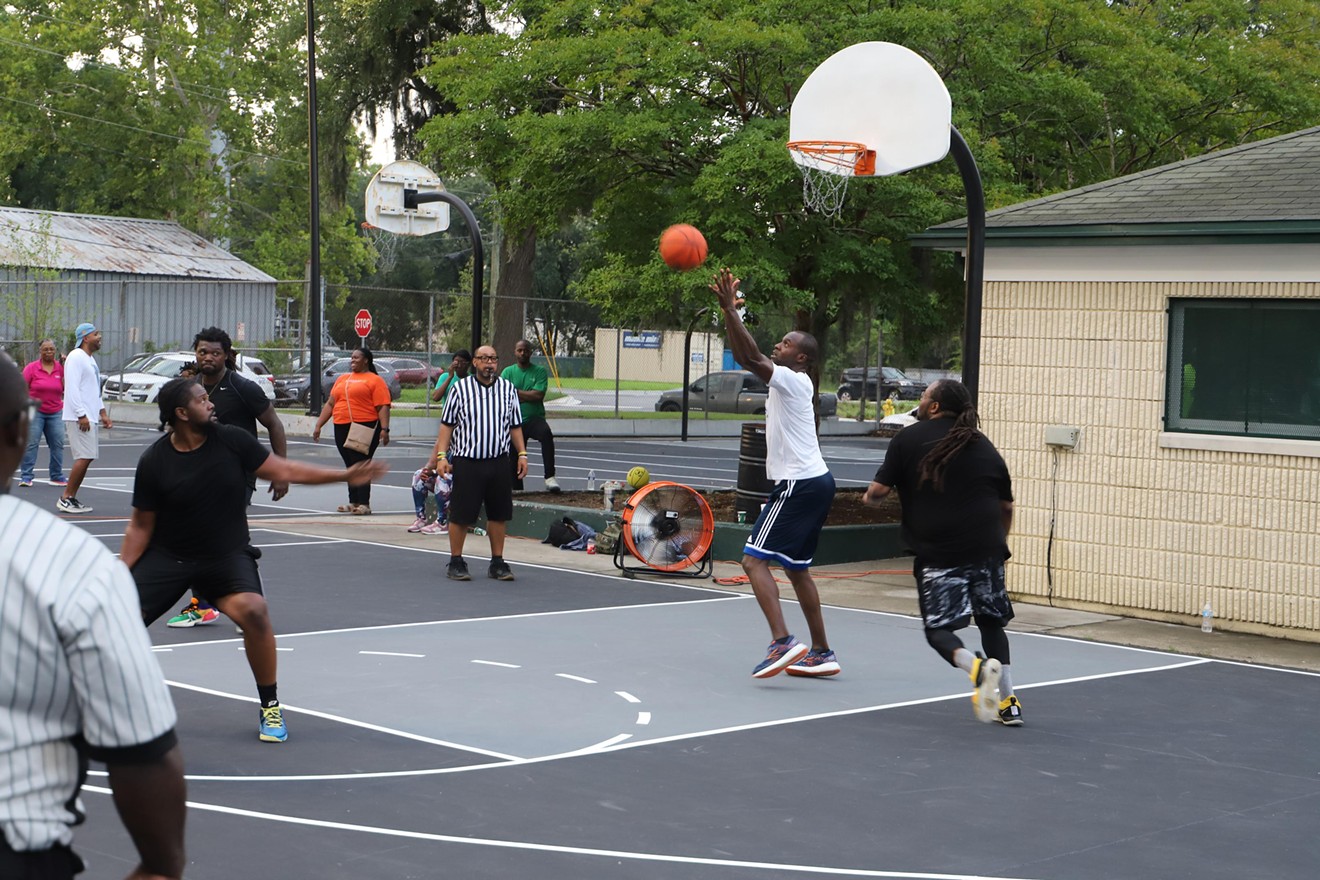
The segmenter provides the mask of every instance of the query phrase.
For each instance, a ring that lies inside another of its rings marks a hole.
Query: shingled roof
[[[1302,236],[1312,241],[1320,231],[1320,127],[1316,127],[1203,155],[1107,181],[991,211],[986,214],[987,243],[993,239],[1202,236]],[[956,242],[966,229],[966,218],[935,226],[913,237],[919,244],[937,246]]]

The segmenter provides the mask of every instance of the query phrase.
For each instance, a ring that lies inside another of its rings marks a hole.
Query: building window
[[[1175,299],[1170,302],[1168,381],[1165,418],[1166,431],[1177,432],[1299,439],[1320,439],[1320,300],[1229,300]]]

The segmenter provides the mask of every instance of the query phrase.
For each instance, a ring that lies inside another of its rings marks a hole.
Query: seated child
[[[408,527],[408,532],[427,534],[447,534],[447,517],[449,501],[452,490],[452,481],[451,477],[439,478],[436,471],[424,467],[414,472],[412,483],[412,492],[416,516],[414,523]],[[426,504],[427,496],[434,493],[436,500],[437,519],[431,523],[427,522]]]

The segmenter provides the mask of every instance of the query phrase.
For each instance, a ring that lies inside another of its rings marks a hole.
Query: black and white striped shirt
[[[482,384],[474,374],[454,384],[447,397],[441,419],[443,423],[454,428],[447,455],[451,458],[458,457],[486,459],[507,455],[510,447],[510,430],[522,424],[520,408],[516,387],[509,381],[497,376],[489,387]]]
[[[29,503],[0,494],[0,828],[12,848],[23,852],[72,842],[72,825],[81,819],[81,804],[76,799],[84,768],[73,738],[81,736],[86,742],[85,755],[112,763],[149,760],[173,748],[176,711],[141,618],[137,592],[130,572],[97,539]]]

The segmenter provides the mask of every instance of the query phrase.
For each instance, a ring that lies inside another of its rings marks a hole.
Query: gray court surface
[[[1021,633],[1013,634],[1013,672],[1028,724],[1015,730],[973,720],[966,680],[927,648],[916,620],[896,615],[829,607],[826,617],[844,672],[836,679],[750,678],[768,637],[753,599],[700,582],[672,583],[575,572],[571,553],[549,565],[514,564],[514,583],[486,581],[480,561],[467,584],[443,579],[444,543],[417,549],[287,531],[263,507],[254,516],[254,537],[279,639],[280,687],[291,735],[282,746],[257,742],[255,690],[233,625],[150,632],[180,712],[179,732],[189,772],[191,878],[640,878],[644,880],[830,876],[912,878],[1314,878],[1320,860],[1320,737],[1315,733],[1320,675]],[[93,772],[83,798],[89,816],[76,841],[93,878],[122,878],[132,865],[132,848],[115,818],[103,775]],[[87,494],[98,515],[83,526],[117,550],[129,496],[108,484]],[[300,508],[338,496],[295,489]]]

